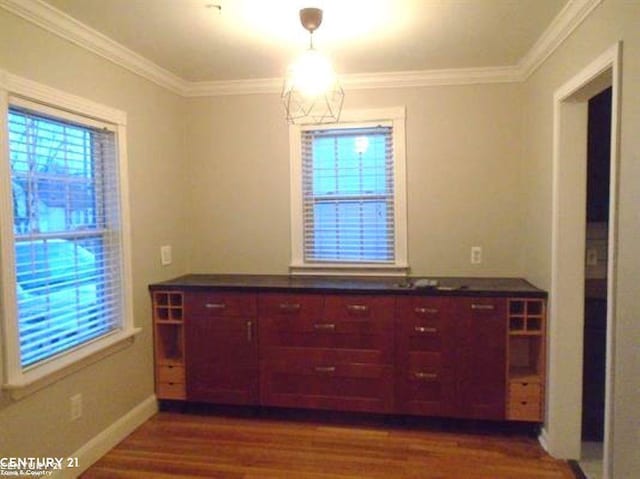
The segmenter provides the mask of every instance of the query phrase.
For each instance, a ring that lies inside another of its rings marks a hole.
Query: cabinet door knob
[[[416,307],[415,309],[414,307],[414,312],[418,314],[436,314],[440,311],[436,308],[422,307]]]
[[[221,310],[227,309],[226,308],[226,304],[224,303],[206,303],[205,306],[206,309]]]
[[[252,328],[252,321],[248,321],[246,322],[247,334],[247,342],[252,342],[252,335],[253,337]]]
[[[415,378],[422,380],[429,381],[436,380],[438,376],[438,375],[434,373],[430,373],[419,371],[414,373]]]
[[[335,329],[335,324],[331,323],[316,323],[312,326],[317,330],[330,331],[334,331]]]
[[[491,304],[475,304],[475,303],[471,305],[471,309],[476,310],[493,310],[495,309],[495,305]]]
[[[315,372],[322,373],[331,373],[335,372],[336,367],[334,366],[317,366],[314,368]]]
[[[432,327],[428,327],[416,326],[414,328],[415,332],[422,333],[432,334],[437,332],[437,328]]]
[[[295,312],[300,310],[302,306],[298,303],[282,303],[279,305],[279,309],[283,312]]]
[[[346,306],[348,311],[355,312],[360,312],[358,313],[366,312],[370,309],[367,305],[357,304],[350,304]]]

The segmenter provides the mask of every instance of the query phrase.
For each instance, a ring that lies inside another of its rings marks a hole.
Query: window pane
[[[119,296],[117,248],[110,248],[106,210],[110,204],[105,175],[107,160],[114,161],[114,134],[45,117],[12,107],[9,114],[9,141],[13,196],[18,322],[20,341],[21,365],[25,367],[75,347],[118,327],[119,323],[115,301]]]
[[[360,135],[357,131],[350,135],[343,135],[332,137],[322,137],[313,139],[313,162],[311,174],[313,178],[313,192],[314,196],[327,195],[389,194],[392,188],[391,179],[388,168],[386,145],[386,134],[374,133]]]
[[[58,232],[95,227],[95,210],[96,198],[94,172],[95,168],[91,130],[10,110],[9,122],[10,156],[11,160],[14,214],[14,230],[17,235],[35,233]]]
[[[391,136],[393,131],[388,127],[350,128],[331,130],[308,131],[303,133],[303,161],[304,241],[305,260],[311,262],[356,262],[391,263],[395,260],[393,160]]]
[[[384,261],[390,259],[389,252],[392,248],[390,230],[387,220],[387,204],[383,201],[359,202],[348,202],[319,203],[315,205],[313,231],[315,260],[365,261]]]

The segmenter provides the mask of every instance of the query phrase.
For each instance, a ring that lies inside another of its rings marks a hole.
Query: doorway
[[[614,356],[615,300],[615,276],[617,244],[616,216],[617,212],[618,139],[619,133],[618,114],[621,44],[615,44],[556,91],[554,97],[552,231],[551,252],[551,283],[549,305],[549,354],[547,416],[541,439],[553,456],[579,460],[582,454],[583,372],[585,346],[585,291],[588,286],[585,278],[592,273],[585,270],[585,255],[588,243],[592,248],[591,228],[587,234],[587,152],[589,101],[606,90],[611,89],[611,109],[609,115],[611,126],[608,187],[609,195],[605,253],[601,251],[602,259],[607,258],[600,266],[605,268],[605,338],[604,355],[606,359],[604,371],[603,467],[601,475],[592,479],[610,479],[612,470],[612,409],[613,385],[612,376]],[[597,252],[590,252],[592,263],[599,256]]]
[[[586,241],[585,259],[584,340],[582,386],[582,407],[581,450],[580,467],[589,479],[602,479],[603,440],[604,436],[606,361],[607,303],[607,260],[609,229],[609,204],[611,137],[611,100],[612,88],[610,87],[588,100],[587,151]]]

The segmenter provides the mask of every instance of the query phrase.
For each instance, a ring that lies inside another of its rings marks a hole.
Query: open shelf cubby
[[[160,365],[181,365],[184,363],[183,330],[180,325],[168,324],[156,324],[156,362]]]
[[[507,418],[511,420],[541,421],[543,416],[543,401],[545,377],[545,300],[541,298],[510,298],[508,306],[508,377],[509,384],[507,400]]]
[[[517,298],[509,300],[509,305],[508,326],[510,335],[544,335],[544,300],[536,298]]]
[[[182,322],[183,318],[183,294],[180,292],[172,292],[158,291],[153,293],[153,306],[154,320],[157,322]]]

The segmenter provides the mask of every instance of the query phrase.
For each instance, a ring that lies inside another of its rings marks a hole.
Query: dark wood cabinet
[[[258,405],[259,399],[257,328],[257,299],[255,294],[245,293],[186,293],[185,298],[185,334],[187,399],[193,401],[243,405]]]
[[[395,298],[391,296],[335,295],[288,295],[263,293],[259,298],[260,321],[260,351],[261,403],[270,406],[295,407],[370,412],[391,412],[393,408],[393,319]]]
[[[541,422],[544,412],[546,309],[544,297],[500,294],[476,295],[413,291],[407,294],[378,291],[367,292],[280,288],[276,292],[257,286],[249,288],[200,288],[153,290],[156,379],[156,391],[159,398],[223,404],[268,406],[482,419]]]
[[[407,414],[438,416],[447,416],[455,414],[455,326],[456,316],[453,308],[454,302],[449,298],[427,297],[406,297],[398,299],[395,329],[396,369],[396,394],[398,411]]]
[[[455,346],[457,413],[458,417],[482,419],[504,419],[506,402],[506,369],[507,365],[506,352],[507,335],[506,298],[478,298],[459,298],[455,300],[456,322]]]

